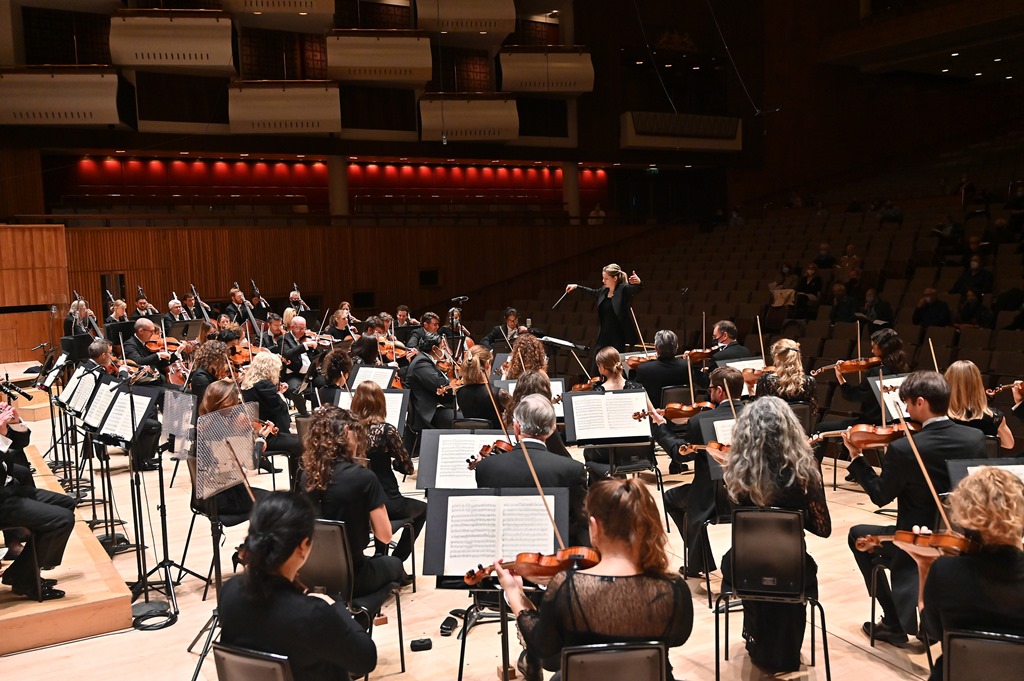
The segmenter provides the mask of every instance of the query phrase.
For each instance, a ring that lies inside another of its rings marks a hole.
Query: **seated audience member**
[[[936,298],[936,290],[930,287],[924,290],[922,297],[918,302],[912,317],[913,324],[928,327],[934,326],[941,327],[949,326],[952,321],[949,305],[944,301]]]
[[[249,529],[241,550],[246,571],[224,584],[218,606],[222,642],[229,645],[287,656],[294,681],[340,681],[367,674],[376,667],[377,655],[373,640],[352,617],[344,602],[308,594],[297,580],[298,573],[310,554],[316,515],[310,502],[298,494],[275,492],[258,502],[251,515]]]
[[[978,327],[991,328],[994,324],[994,316],[989,308],[984,305],[979,295],[972,289],[968,289],[965,294],[959,306],[957,316],[958,321],[957,328],[970,327]]]
[[[858,306],[854,315],[857,319],[870,325],[869,330],[873,331],[890,326],[895,319],[891,305],[879,297],[877,289],[871,288],[865,292],[864,301]]]
[[[981,296],[992,292],[994,279],[992,273],[982,266],[982,256],[975,254],[970,257],[968,266],[949,292],[956,294],[965,294],[970,290]]]
[[[1024,553],[1021,549],[1021,540],[1024,533],[1024,483],[1013,473],[999,467],[983,467],[962,480],[949,497],[951,523],[968,533],[980,538],[982,547],[980,551],[955,557],[939,557],[931,565],[924,587],[923,625],[931,641],[942,641],[944,632],[955,629],[1024,635]],[[935,661],[929,681],[942,681],[944,664],[941,657]]]
[[[855,322],[857,306],[856,302],[852,296],[848,295],[845,285],[836,283],[832,286],[832,309],[829,316],[831,323]]]
[[[684,582],[669,571],[665,536],[656,504],[645,486],[638,480],[607,479],[598,483],[589,491],[586,501],[590,538],[602,561],[586,570],[560,572],[551,580],[538,609],[524,593],[522,578],[495,562],[495,569],[526,646],[527,654],[543,660],[543,666],[550,671],[559,668],[561,650],[566,646],[619,642],[661,641],[669,647],[681,646],[690,637],[693,621],[692,597]],[[526,681],[543,679],[542,670],[532,669],[526,675]],[[666,659],[667,679],[673,679],[671,664]]]

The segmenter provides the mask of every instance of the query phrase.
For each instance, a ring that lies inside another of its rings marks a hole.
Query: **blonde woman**
[[[601,274],[602,284],[601,288],[591,288],[573,283],[566,286],[566,293],[578,290],[596,299],[596,307],[599,323],[599,331],[593,347],[613,347],[621,352],[625,350],[626,344],[633,344],[637,342],[631,314],[631,300],[644,286],[634,270],[628,277],[625,272],[618,264],[612,263],[603,268]]]
[[[459,408],[464,418],[477,418],[489,420],[492,428],[499,428],[499,417],[495,410],[495,403],[499,411],[505,408],[511,401],[511,395],[503,389],[492,386],[489,381],[493,358],[491,352],[483,345],[475,345],[466,352],[461,365],[463,384],[457,391],[457,400]],[[494,402],[488,395],[488,390],[492,394]]]
[[[1014,438],[1001,411],[989,406],[980,370],[970,361],[960,360],[949,366],[945,373],[945,377],[950,389],[950,401],[948,411],[949,418],[958,423],[981,430],[987,436],[998,437],[1002,449],[1012,449],[1014,445]]]
[[[788,402],[809,402],[812,406],[812,410],[816,410],[815,397],[815,378],[804,373],[799,343],[786,337],[773,344],[771,348],[773,372],[765,372],[757,382],[755,392],[757,397],[768,396],[776,396]]]
[[[278,431],[267,438],[267,451],[283,451],[288,455],[290,480],[293,486],[297,478],[299,458],[302,454],[302,444],[297,436],[290,432],[290,418],[287,405],[281,393],[287,389],[287,384],[280,382],[280,374],[282,365],[280,356],[269,352],[260,352],[255,355],[242,381],[241,388],[244,401],[257,403],[259,408],[259,420],[272,422]]]

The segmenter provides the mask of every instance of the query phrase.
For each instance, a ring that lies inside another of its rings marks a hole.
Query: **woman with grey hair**
[[[823,538],[831,534],[831,523],[819,470],[803,430],[789,406],[781,398],[766,396],[754,401],[741,412],[736,422],[729,457],[725,466],[724,482],[730,497],[738,506],[773,507],[803,512],[805,529]],[[797,671],[800,666],[800,653],[806,621],[804,606],[797,604],[744,602],[744,637],[752,661],[763,669],[772,673]],[[805,593],[817,597],[817,565],[811,557],[806,555]],[[722,560],[723,592],[731,587],[728,583],[731,573],[731,550]]]

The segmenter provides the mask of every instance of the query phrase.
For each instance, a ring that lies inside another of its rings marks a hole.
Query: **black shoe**
[[[688,471],[689,467],[687,463],[678,462],[672,461],[669,466],[669,474],[679,474]]]
[[[853,473],[849,473],[845,476],[844,480],[848,482],[857,482],[857,478],[855,477]]]
[[[65,592],[48,586],[43,586],[41,598],[37,597],[32,588],[24,589],[17,587],[12,587],[12,593],[35,600],[41,600],[46,601],[59,599],[65,597]]]
[[[543,672],[540,666],[539,661],[532,657],[527,656],[527,652],[523,650],[516,664],[517,668],[523,677],[524,681],[543,681]]]
[[[144,460],[133,465],[136,471],[154,471],[159,469],[160,465],[158,460]]]
[[[698,569],[692,566],[680,566],[678,572],[685,578],[692,578],[699,579],[704,577],[704,573]]]
[[[413,576],[405,574],[398,580],[399,587],[405,587],[413,585],[415,580]]]
[[[274,474],[282,472],[283,470],[273,465],[268,457],[263,457],[260,462],[259,469],[266,473],[274,473]]]
[[[57,583],[57,579],[40,578],[40,582],[43,589],[56,587]]]
[[[908,635],[897,625],[890,625],[885,623],[884,620],[880,620],[875,626],[874,631],[874,640],[886,642],[892,645],[899,646],[907,643],[909,639]],[[865,622],[862,627],[862,632],[870,638],[871,636],[871,622]]]

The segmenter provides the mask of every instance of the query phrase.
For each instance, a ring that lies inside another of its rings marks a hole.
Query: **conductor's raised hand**
[[[569,293],[576,289],[577,288],[577,284],[570,284],[566,286],[565,293]]]
[[[633,285],[637,285],[641,284],[641,280],[638,276],[635,271],[632,271],[630,275],[627,280],[629,284]]]

